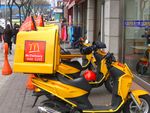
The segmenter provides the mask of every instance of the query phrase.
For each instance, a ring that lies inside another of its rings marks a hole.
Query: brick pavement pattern
[[[39,98],[39,99],[35,107],[33,108],[32,109],[32,105],[34,101],[35,97],[32,96],[32,91],[27,90],[25,84],[26,84],[27,76],[25,76],[21,74],[13,74],[12,76],[6,77],[0,76],[0,83],[4,83],[5,84],[1,84],[0,91],[0,113],[36,113],[37,111],[37,107],[43,99],[43,97]]]

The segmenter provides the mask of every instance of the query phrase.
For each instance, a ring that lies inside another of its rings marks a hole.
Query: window
[[[150,30],[150,0],[125,0],[125,18],[124,22],[125,28],[125,61],[136,74],[137,75],[146,81],[150,83],[150,65],[149,67],[150,61],[150,43],[148,42],[148,38],[150,38],[150,31],[147,30]]]

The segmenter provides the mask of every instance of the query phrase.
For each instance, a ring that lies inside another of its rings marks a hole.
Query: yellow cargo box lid
[[[50,29],[44,30],[35,31],[25,32],[19,32],[17,36],[16,49],[15,48],[14,65],[14,72],[33,73],[43,73],[50,74],[55,72],[56,70],[57,65],[59,64],[60,48],[59,44],[58,31],[57,27],[55,27]]]

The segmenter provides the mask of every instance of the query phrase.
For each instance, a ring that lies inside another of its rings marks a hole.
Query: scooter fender
[[[145,95],[150,93],[146,92],[148,91],[142,90],[132,90],[131,92],[134,97],[138,103],[139,104],[141,104],[141,102],[139,98],[139,96]]]

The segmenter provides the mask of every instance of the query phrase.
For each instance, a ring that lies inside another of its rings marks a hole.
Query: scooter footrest
[[[95,110],[100,110],[98,109],[103,110],[109,110],[114,108],[111,106],[93,106],[94,111]]]

